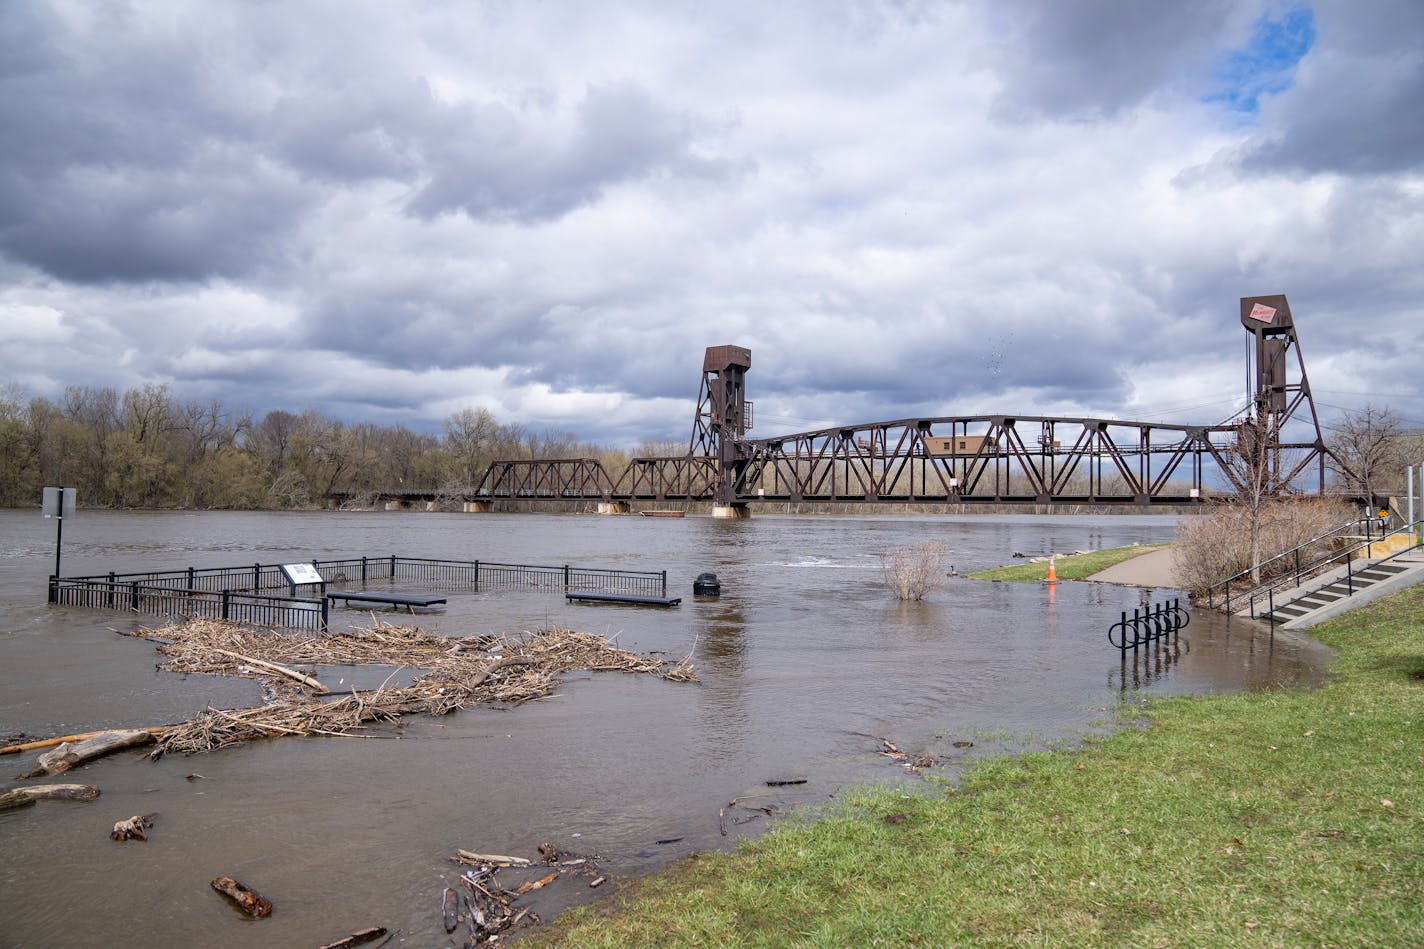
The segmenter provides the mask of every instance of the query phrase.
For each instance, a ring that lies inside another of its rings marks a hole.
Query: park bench
[[[566,598],[570,601],[578,601],[601,602],[641,605],[674,606],[680,604],[681,598],[660,596],[617,593],[607,593],[583,591],[571,591],[566,593]]]
[[[364,604],[386,604],[393,608],[406,607],[408,611],[413,613],[415,607],[429,608],[435,605],[447,603],[447,599],[441,596],[392,592],[372,592],[337,591],[326,593],[330,601],[344,600],[348,606],[353,602]]]

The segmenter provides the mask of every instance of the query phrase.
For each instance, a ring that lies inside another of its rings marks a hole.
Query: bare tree
[[[1330,441],[1330,446],[1339,460],[1332,459],[1332,468],[1361,491],[1367,501],[1398,486],[1393,480],[1398,477],[1406,462],[1407,435],[1402,418],[1390,409],[1367,404],[1360,411],[1344,413]]]
[[[1257,417],[1243,420],[1237,427],[1236,439],[1232,445],[1229,460],[1236,484],[1238,505],[1246,514],[1248,537],[1248,555],[1252,573],[1252,583],[1259,582],[1259,564],[1262,559],[1262,522],[1265,509],[1275,495],[1276,489],[1272,476],[1273,465],[1272,452],[1274,447],[1270,436],[1270,420]]]
[[[882,573],[886,586],[903,600],[920,600],[932,589],[943,583],[946,575],[944,560],[947,550],[944,544],[933,541],[921,541],[907,546],[889,549],[881,553]]]

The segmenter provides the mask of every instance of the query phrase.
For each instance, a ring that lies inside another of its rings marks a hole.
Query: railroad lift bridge
[[[1203,426],[1115,419],[1008,415],[946,416],[863,423],[753,439],[753,402],[746,399],[751,350],[729,344],[707,348],[689,450],[681,456],[635,458],[616,474],[591,458],[519,459],[493,461],[465,505],[468,510],[488,510],[495,500],[597,502],[603,511],[626,512],[632,502],[712,502],[714,516],[747,517],[754,502],[857,504],[1192,505],[1207,502],[1213,494],[1325,493],[1327,459],[1347,471],[1324,442],[1288,300],[1281,294],[1241,298],[1240,323],[1254,341],[1248,356],[1248,407],[1233,420]]]

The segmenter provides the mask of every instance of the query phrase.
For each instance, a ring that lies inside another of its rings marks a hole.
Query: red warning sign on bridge
[[[1262,303],[1256,303],[1248,314],[1250,318],[1267,323],[1271,322],[1276,316],[1277,310]]]

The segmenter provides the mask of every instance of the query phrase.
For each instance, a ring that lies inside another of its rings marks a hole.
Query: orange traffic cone
[[[1047,578],[1046,582],[1050,584],[1055,584],[1059,582],[1057,577],[1055,559],[1051,554],[1048,570]]]

